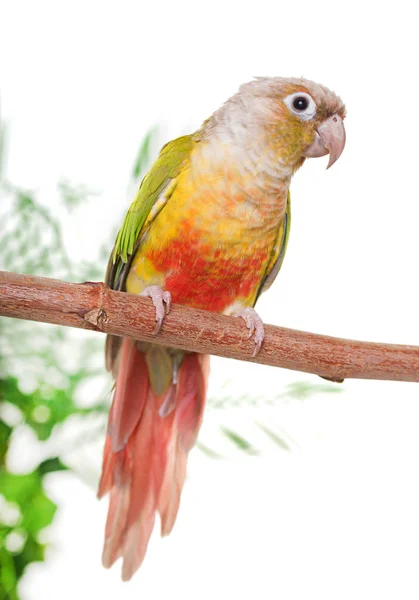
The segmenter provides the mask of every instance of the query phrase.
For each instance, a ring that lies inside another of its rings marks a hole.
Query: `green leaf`
[[[233,442],[238,449],[252,455],[256,455],[260,452],[254,448],[247,440],[232,430],[226,427],[221,427],[224,434],[229,440]]]
[[[58,457],[54,458],[48,459],[44,461],[38,466],[38,470],[41,476],[43,476],[48,473],[67,470],[70,468],[63,463]]]
[[[17,583],[17,577],[14,559],[7,551],[4,547],[0,547],[0,600],[19,600],[16,589]]]
[[[344,390],[342,387],[336,384],[317,384],[309,383],[304,381],[300,381],[291,384],[287,386],[284,396],[304,400],[313,395],[320,393],[340,393]]]
[[[145,172],[148,168],[150,164],[151,146],[158,134],[159,129],[156,125],[149,129],[149,130],[145,136],[138,151],[133,167],[132,172],[132,177],[135,181],[139,177],[141,173]]]
[[[264,425],[260,423],[257,423],[258,427],[277,445],[282,449],[288,451],[290,451],[290,447],[288,445],[278,434],[274,432]]]
[[[62,202],[68,210],[72,210],[84,203],[88,201],[91,196],[95,195],[94,191],[83,185],[75,185],[71,184],[66,180],[61,180],[58,184],[58,188],[61,195]]]
[[[201,442],[198,441],[196,444],[196,447],[209,457],[216,459],[220,459],[224,457]]]

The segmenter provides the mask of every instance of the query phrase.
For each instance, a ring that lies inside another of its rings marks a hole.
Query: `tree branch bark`
[[[269,325],[265,326],[265,340],[257,358],[252,358],[253,345],[243,320],[173,304],[170,314],[166,318],[159,334],[154,337],[155,314],[151,299],[111,290],[102,283],[90,283],[74,284],[51,279],[21,275],[0,271],[0,315],[97,331],[175,347],[185,350],[211,354],[285,368],[315,374],[335,380],[351,378],[390,380],[419,382],[419,347],[365,342],[335,338]]]

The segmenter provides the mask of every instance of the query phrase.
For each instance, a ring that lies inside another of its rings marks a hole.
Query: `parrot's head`
[[[224,122],[229,112],[232,121],[238,122],[239,131],[255,129],[263,132],[264,143],[269,145],[270,154],[275,153],[277,161],[287,170],[293,172],[308,158],[324,156],[329,154],[328,168],[337,161],[343,151],[345,144],[345,132],[343,121],[345,114],[345,106],[339,97],[327,88],[314,82],[301,78],[270,78],[260,77],[241,86],[238,93],[223,106]],[[255,131],[252,139],[261,139]]]
[[[320,157],[329,154],[328,168],[334,164],[343,152],[346,137],[343,122],[345,115],[345,107],[340,98],[326,87],[304,79],[284,79],[281,87],[278,106],[279,117],[281,125],[280,129],[288,135],[292,152],[299,156],[299,163],[303,162],[304,158]]]

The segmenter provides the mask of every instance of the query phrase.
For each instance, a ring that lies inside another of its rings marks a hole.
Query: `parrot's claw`
[[[156,311],[156,326],[153,332],[155,335],[159,333],[165,316],[169,313],[171,304],[171,296],[170,292],[164,290],[157,285],[153,285],[145,288],[140,294],[142,296],[146,296],[151,298],[155,307]]]
[[[249,330],[249,339],[253,337],[255,344],[255,348],[252,356],[256,357],[259,352],[263,342],[265,336],[264,329],[263,321],[256,311],[252,308],[245,308],[239,313],[235,316],[242,318],[245,322],[247,327]]]

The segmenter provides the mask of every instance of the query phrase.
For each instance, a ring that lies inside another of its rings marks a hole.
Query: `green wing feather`
[[[139,190],[127,213],[122,226],[117,236],[114,248],[110,257],[106,277],[106,284],[115,289],[122,290],[134,255],[137,249],[143,226],[153,207],[170,182],[177,177],[185,161],[190,154],[194,143],[194,135],[187,135],[176,139],[170,142],[163,147],[156,161],[141,183]]]
[[[278,235],[264,278],[258,291],[257,298],[270,287],[278,274],[283,262],[288,243],[291,223],[291,210],[290,193],[288,190],[286,211],[284,217],[284,218],[279,228]]]
[[[108,286],[115,290],[124,291],[126,279],[133,259],[138,249],[144,224],[156,203],[170,184],[178,175],[192,150],[195,140],[193,134],[175,139],[164,146],[153,166],[143,179],[137,194],[129,209],[122,226],[117,236],[114,248],[109,259],[105,281]],[[118,356],[122,338],[108,334],[106,342],[106,367],[115,377],[118,369]]]

